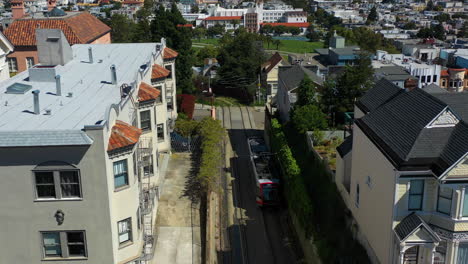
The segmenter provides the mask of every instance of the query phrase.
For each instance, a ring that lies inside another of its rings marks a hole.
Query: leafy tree
[[[199,13],[200,12],[199,8],[197,4],[195,4],[191,6],[191,13]]]
[[[413,30],[417,28],[417,26],[415,22],[413,21],[411,21],[409,22],[405,24],[404,24],[402,28],[406,30]]]
[[[433,18],[441,23],[444,22],[447,22],[451,20],[450,15],[446,13],[442,13],[438,15]]]
[[[283,34],[287,32],[287,27],[282,25],[278,25],[280,26],[275,26],[273,29],[276,35],[278,35],[278,36]]]
[[[263,25],[260,30],[261,33],[264,34],[269,34],[273,32],[273,26],[269,24],[265,24],[267,25]]]
[[[235,19],[231,21],[231,23],[233,26],[234,30],[238,28],[237,27],[240,23],[240,21]]]
[[[166,38],[167,47],[168,46],[176,50],[179,54],[177,60],[176,74],[178,90],[188,94],[192,93],[194,88],[191,77],[192,75],[192,66],[194,61],[191,38],[192,36],[192,32],[191,28],[181,27],[177,27],[177,25],[186,23],[174,2],[169,10],[167,10],[161,5],[155,12],[155,18],[151,23],[150,30],[153,41],[158,42],[162,37]]]
[[[433,11],[434,9],[434,4],[432,0],[429,0],[426,5],[426,9],[424,10],[429,11]]]
[[[378,21],[378,14],[375,6],[370,10],[370,14],[369,12],[366,22],[367,23],[372,23]]]
[[[224,31],[225,33],[225,28],[224,26],[217,23],[213,26],[208,28],[207,33],[208,36],[213,37],[217,35],[223,35]]]
[[[311,23],[307,29],[306,37],[308,38],[310,42],[316,42],[320,41],[320,37],[321,37],[319,33],[315,30],[313,25]]]
[[[316,92],[316,88],[312,81],[311,80],[306,74],[298,87],[298,92],[297,97],[298,95],[297,102],[294,104],[297,106],[302,106],[315,103],[316,102],[315,98]]]
[[[241,28],[236,31],[236,36],[225,35],[219,42],[220,46],[219,50],[219,54],[217,58],[221,66],[218,72],[220,79],[217,84],[236,89],[242,89],[248,92],[251,99],[254,93],[248,90],[249,85],[255,84],[261,63],[265,61],[265,55],[262,50],[263,49],[261,36],[257,34],[247,32],[245,29]]]
[[[327,125],[326,115],[322,112],[320,110],[316,105],[308,104],[309,105],[304,105],[297,108],[293,111],[292,116],[292,122],[298,131],[303,134],[309,131],[314,131],[326,129]]]
[[[200,27],[196,27],[193,31],[193,36],[200,40],[202,39],[200,38],[204,38],[207,34],[207,29],[201,26]]]
[[[270,44],[273,42],[273,38],[269,35],[268,35],[263,38],[264,40],[267,44],[268,49],[270,48]]]
[[[196,61],[195,65],[199,66],[203,66],[205,57],[206,58],[216,58],[218,55],[218,49],[215,47],[211,46],[207,46],[199,50],[198,51],[196,57]]]
[[[445,30],[441,24],[437,24],[439,25],[431,25],[431,27],[429,28],[422,28],[418,31],[417,36],[417,37],[422,38],[436,38],[440,40],[444,40],[445,38]]]
[[[338,98],[342,101],[337,104],[342,106],[339,110],[352,111],[354,104],[355,100],[359,99],[366,91],[372,87],[373,83],[373,77],[374,71],[371,62],[371,58],[369,54],[363,54],[365,53],[359,55],[358,59],[355,65],[351,66],[347,65],[343,74],[338,78],[337,85],[337,89],[339,93]]]
[[[117,43],[129,43],[133,41],[133,32],[135,28],[135,25],[133,21],[129,19],[124,15],[116,14],[111,17],[110,23],[112,42]]]
[[[288,27],[288,32],[292,34],[293,35],[298,35],[302,32],[301,31],[298,27]]]
[[[184,114],[183,113],[179,113],[179,115],[176,121],[175,126],[175,131],[184,137],[194,136],[199,128],[199,123],[193,120],[189,120],[185,115],[185,118],[181,117],[181,115],[184,116]]]
[[[273,39],[272,42],[272,44],[276,46],[276,50],[279,50],[279,48],[282,44],[282,42],[278,39]]]

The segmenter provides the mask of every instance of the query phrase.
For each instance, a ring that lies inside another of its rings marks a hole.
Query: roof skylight
[[[30,85],[18,83],[15,83],[6,88],[6,93],[9,94],[24,94],[32,88],[32,86]]]

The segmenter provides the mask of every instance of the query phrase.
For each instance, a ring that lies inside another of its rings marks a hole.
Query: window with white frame
[[[424,180],[411,180],[410,182],[409,197],[408,206],[408,210],[422,210],[423,199],[424,191]]]
[[[131,217],[118,222],[118,234],[119,244],[120,244],[133,241],[132,240],[132,233],[131,222]]]
[[[450,215],[451,209],[453,191],[452,189],[447,187],[439,186],[438,193],[437,211],[444,214]]]
[[[463,199],[462,203],[463,201],[462,216],[464,217],[468,217],[468,187],[465,187],[464,192]]]
[[[157,124],[157,137],[158,141],[164,141],[164,123],[159,123],[161,124]]]
[[[34,65],[34,57],[27,57],[26,60],[26,62],[28,69],[33,67]]]
[[[36,190],[36,199],[59,199],[80,198],[82,197],[81,192],[81,187],[79,174],[79,170],[56,170],[44,171],[38,170],[34,171],[34,175]]]
[[[18,70],[17,59],[12,57],[13,58],[7,58],[8,65],[9,67],[9,71],[12,72],[18,72]]]
[[[42,237],[43,255],[44,259],[53,258],[70,258],[87,257],[85,235],[85,231],[46,231],[41,233]]]
[[[151,114],[150,110],[145,110],[147,111],[141,111],[140,114],[140,127],[143,131],[147,131],[151,130]]]
[[[165,65],[165,69],[169,71],[170,71],[170,73],[167,78],[168,79],[172,79],[173,78],[172,73],[173,75],[172,70],[172,65]]]
[[[123,160],[117,161],[113,163],[114,181],[114,186],[116,189],[121,187],[126,186],[129,184],[128,173],[128,168],[127,159]]]

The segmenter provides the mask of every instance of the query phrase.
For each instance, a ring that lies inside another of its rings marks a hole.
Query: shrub
[[[195,106],[195,100],[196,100],[195,96],[186,94],[178,94],[177,97],[178,111],[184,113],[190,119],[194,118],[193,117],[194,110]]]

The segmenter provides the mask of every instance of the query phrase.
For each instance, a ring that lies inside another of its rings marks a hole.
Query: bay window
[[[453,191],[451,188],[439,186],[438,194],[437,211],[445,214],[450,215],[451,209]]]
[[[411,180],[410,182],[409,197],[408,206],[408,210],[422,210],[423,199],[424,189],[424,180]]]

